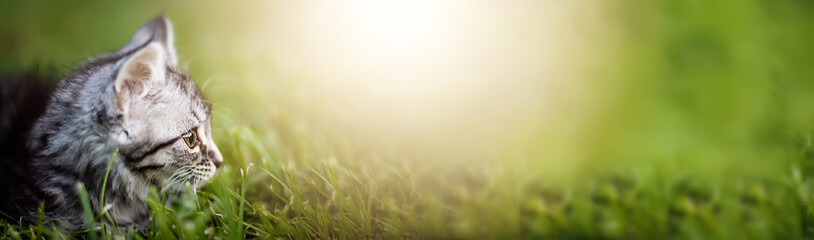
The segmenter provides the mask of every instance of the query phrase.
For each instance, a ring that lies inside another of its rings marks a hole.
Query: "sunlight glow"
[[[444,16],[444,13],[450,11],[443,11],[442,1],[386,1],[364,0],[345,5],[339,11],[344,11],[349,18],[347,24],[349,34],[357,39],[349,39],[367,47],[374,54],[398,58],[409,58],[409,54],[425,54],[414,51],[431,46],[438,46],[438,41],[442,39],[444,30],[454,29],[454,25],[450,27],[448,19],[453,16]]]
[[[594,0],[581,0],[567,3],[528,1],[506,3],[497,1],[440,1],[426,0],[404,1],[351,0],[322,2],[298,1],[287,7],[285,12],[274,12],[257,31],[266,33],[263,37],[250,39],[267,39],[271,42],[269,52],[277,70],[303,80],[291,81],[304,83],[302,96],[313,102],[308,107],[318,106],[321,120],[337,122],[357,132],[379,136],[394,136],[419,142],[437,141],[464,142],[474,139],[490,139],[520,126],[538,125],[544,120],[568,121],[564,117],[585,119],[576,115],[584,102],[576,91],[582,77],[576,77],[588,62],[585,53],[593,50],[585,42],[591,40],[590,32],[577,32],[568,26],[596,20],[592,12],[583,10]],[[583,7],[580,15],[573,14],[576,7]]]

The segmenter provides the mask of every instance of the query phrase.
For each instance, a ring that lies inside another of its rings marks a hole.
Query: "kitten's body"
[[[0,167],[0,187],[0,202],[0,206],[5,206],[1,210],[8,215],[13,216],[31,215],[27,209],[35,208],[39,203],[34,199],[41,199],[45,196],[36,186],[37,173],[32,166],[32,156],[27,147],[28,136],[34,123],[45,111],[47,102],[54,90],[55,85],[53,80],[43,77],[33,71],[21,74],[11,74],[0,78],[0,127]]]
[[[10,178],[3,178],[10,183],[21,182],[16,186],[3,186],[0,209],[12,217],[30,221],[36,220],[39,202],[44,204],[48,218],[64,221],[74,226],[82,225],[84,217],[77,192],[77,183],[86,186],[91,205],[97,214],[107,205],[112,206],[115,219],[120,226],[138,225],[144,227],[149,219],[149,210],[144,202],[151,187],[178,191],[186,182],[197,188],[214,175],[214,169],[223,160],[210,137],[209,106],[191,78],[175,66],[177,61],[172,43],[172,27],[167,19],[159,17],[141,28],[126,46],[119,50],[91,61],[73,72],[57,86],[43,112],[29,130],[21,129],[17,137],[26,139],[27,147],[17,157],[3,159],[17,168],[8,169]],[[119,155],[111,166],[105,193],[104,205],[99,202],[108,163],[118,148]],[[0,134],[0,138],[10,138],[15,136]]]

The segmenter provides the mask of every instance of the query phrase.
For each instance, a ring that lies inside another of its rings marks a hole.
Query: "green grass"
[[[488,146],[468,147],[427,138],[432,144],[417,144],[398,134],[366,135],[354,121],[350,127],[318,109],[330,105],[319,101],[319,83],[305,74],[282,74],[278,62],[252,53],[267,53],[264,44],[284,44],[264,35],[253,35],[263,24],[251,24],[267,11],[279,14],[273,2],[258,8],[252,4],[195,3],[54,3],[13,2],[0,10],[0,52],[0,71],[40,64],[70,65],[92,54],[112,49],[124,42],[140,22],[164,10],[177,24],[179,53],[215,105],[212,134],[226,161],[206,187],[169,199],[154,191],[148,203],[153,213],[149,232],[127,233],[126,238],[143,239],[557,239],[603,238],[610,239],[807,239],[814,238],[814,96],[814,27],[814,5],[809,1],[710,0],[670,0],[650,2],[621,0],[604,2],[601,45],[607,48],[593,56],[601,65],[587,70],[584,89],[592,94],[590,114],[560,125],[488,126],[507,133]],[[62,231],[45,219],[32,226],[0,221],[0,239],[95,237],[114,240],[122,234],[102,217],[87,213],[88,222],[103,224],[77,233]]]

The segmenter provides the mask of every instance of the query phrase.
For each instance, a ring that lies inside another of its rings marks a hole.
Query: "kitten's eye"
[[[197,128],[195,128],[186,133],[182,135],[182,138],[185,144],[191,149],[195,147],[198,143]]]

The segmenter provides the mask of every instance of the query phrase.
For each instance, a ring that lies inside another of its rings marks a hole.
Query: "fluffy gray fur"
[[[172,24],[163,15],[149,22],[136,32],[129,42],[121,49],[91,61],[73,72],[58,85],[44,113],[33,126],[28,143],[36,178],[35,184],[39,191],[38,201],[45,203],[46,213],[50,218],[63,220],[77,227],[84,224],[82,209],[76,188],[77,183],[82,183],[87,188],[94,211],[101,212],[100,206],[112,206],[115,219],[120,226],[137,225],[144,227],[149,221],[149,210],[145,203],[151,186],[166,191],[181,191],[188,184],[198,188],[211,178],[222,161],[222,156],[211,138],[210,107],[199,89],[189,76],[178,68],[173,42]],[[111,168],[105,194],[104,204],[98,203],[107,166],[117,148],[119,153]],[[190,147],[182,136],[191,136],[191,131],[195,131],[198,141]],[[30,206],[17,206],[21,208],[29,207],[25,212],[36,213]]]

